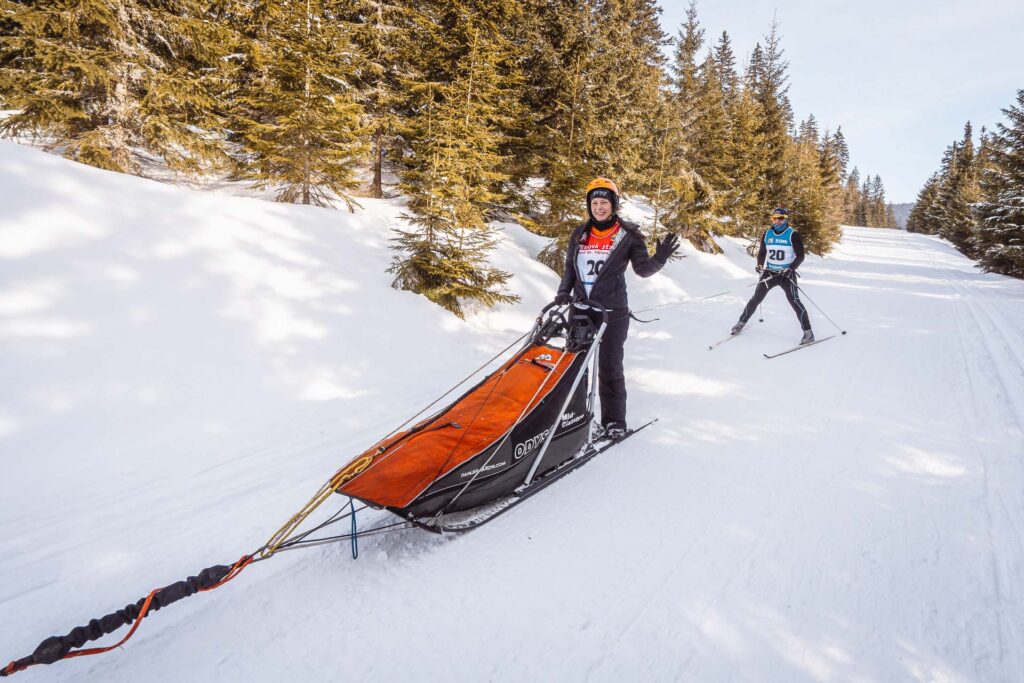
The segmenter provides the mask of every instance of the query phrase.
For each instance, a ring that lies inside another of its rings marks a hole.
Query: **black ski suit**
[[[753,295],[745,307],[740,317],[741,322],[746,323],[771,289],[777,285],[782,288],[804,331],[810,330],[811,326],[807,310],[800,299],[797,284],[796,268],[803,262],[805,254],[802,238],[794,229],[792,236],[792,241],[795,258],[787,268],[792,272],[786,275],[767,269],[763,270]],[[758,267],[763,267],[767,256],[766,238],[768,230],[762,236],[757,261]]]
[[[589,298],[577,268],[577,257],[581,242],[585,241],[591,229],[590,221],[576,228],[570,237],[566,255],[565,269],[558,291],[558,295],[571,295],[575,301],[594,301],[608,309],[609,318],[599,351],[598,366],[602,424],[607,426],[614,421],[626,425],[626,391],[623,368],[624,347],[629,325],[629,312],[625,278],[626,265],[631,263],[635,273],[644,279],[661,270],[665,263],[649,255],[645,241],[636,224],[620,220],[619,224],[622,236],[611,252],[595,280]]]

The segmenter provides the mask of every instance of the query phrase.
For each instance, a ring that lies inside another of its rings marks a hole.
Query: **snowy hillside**
[[[23,681],[460,680],[1015,681],[1024,676],[1024,282],[982,273],[940,239],[892,230],[850,228],[828,258],[808,257],[801,286],[850,334],[772,361],[761,355],[795,344],[800,330],[781,292],[772,292],[744,335],[710,352],[707,345],[726,335],[754,283],[753,262],[739,241],[725,240],[719,257],[692,251],[649,280],[629,279],[633,308],[659,321],[633,325],[625,352],[632,422],[658,415],[661,421],[481,530],[453,538],[412,531],[363,540],[357,562],[346,544],[284,554],[253,566],[231,584],[152,615],[123,650],[20,672]],[[403,210],[397,201],[367,200],[356,215],[189,190],[87,168],[25,147],[0,142],[0,452],[5,484],[0,509],[0,657],[23,657],[42,639],[123,606],[151,590],[257,548],[335,469],[522,333],[556,287],[557,277],[531,258],[544,242],[510,224],[495,264],[516,274],[511,287],[524,301],[458,320],[422,298],[390,289],[388,239]],[[808,307],[819,338],[835,332],[815,307]]]

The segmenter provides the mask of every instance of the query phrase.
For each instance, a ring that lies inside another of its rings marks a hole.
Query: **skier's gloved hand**
[[[663,264],[679,249],[679,239],[677,233],[669,233],[656,243],[654,259]]]
[[[764,265],[759,264],[755,266],[755,272],[759,274],[763,273],[765,269]]]
[[[568,304],[572,301],[572,296],[569,294],[562,294],[560,293],[555,295],[554,302],[556,305],[561,306]]]

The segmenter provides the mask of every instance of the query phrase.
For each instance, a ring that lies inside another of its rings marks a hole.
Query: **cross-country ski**
[[[782,351],[770,354],[766,353],[763,354],[766,359],[774,358],[807,348],[819,343],[832,339],[836,335],[832,335],[827,337],[821,338],[805,343],[798,344]]]

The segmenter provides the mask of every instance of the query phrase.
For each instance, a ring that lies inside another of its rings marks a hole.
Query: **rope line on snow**
[[[637,313],[643,313],[661,309],[703,301],[738,292],[744,289],[756,286],[759,282],[755,282],[740,288],[736,288],[702,297],[696,298],[691,298],[658,305],[635,311]]]

